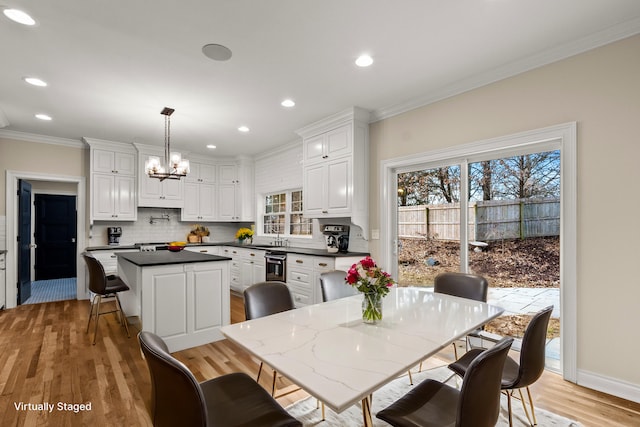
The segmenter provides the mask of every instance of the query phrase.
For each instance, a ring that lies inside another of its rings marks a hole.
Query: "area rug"
[[[321,418],[321,410],[317,408],[316,398],[309,397],[287,407],[287,411],[306,426],[333,427],[361,426],[363,422],[361,410],[359,405],[354,406],[337,415],[327,407],[325,413],[325,422]],[[414,386],[409,385],[408,376],[402,376],[373,393],[372,415],[375,427],[386,427],[387,423],[376,418],[375,414],[389,405],[405,394]],[[536,407],[536,416],[539,427],[553,426],[572,427],[580,427],[579,423]],[[428,378],[444,381],[452,374],[445,366],[416,373],[412,373],[414,385]],[[519,400],[513,399],[513,426],[525,426],[529,425]],[[508,415],[506,398],[503,394],[500,417],[496,426],[508,426]],[[456,386],[456,378],[449,380],[448,385]]]

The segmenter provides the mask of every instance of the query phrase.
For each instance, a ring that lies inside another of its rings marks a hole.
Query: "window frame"
[[[292,238],[302,238],[307,239],[313,237],[313,224],[311,218],[303,218],[309,221],[309,234],[291,234],[291,228],[294,224],[291,218],[295,215],[303,216],[303,211],[292,211],[293,199],[293,193],[300,192],[300,199],[299,201],[302,207],[302,188],[294,188],[296,189],[281,190],[262,194],[260,201],[260,235],[267,237],[274,237],[278,236]],[[270,215],[284,215],[284,233],[267,233],[265,230],[265,218]],[[271,196],[279,196],[284,194],[285,196],[284,211],[272,212],[267,213],[267,204],[266,199]]]

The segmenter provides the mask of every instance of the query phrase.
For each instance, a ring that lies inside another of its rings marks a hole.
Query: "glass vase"
[[[363,293],[362,310],[362,318],[364,323],[371,324],[375,324],[382,320],[382,296],[377,293]]]

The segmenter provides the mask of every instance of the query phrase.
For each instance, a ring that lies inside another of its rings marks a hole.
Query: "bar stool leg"
[[[100,315],[100,305],[102,297],[101,295],[95,295],[98,299],[96,307],[96,317],[94,330],[94,334],[93,345],[95,345],[97,336],[99,319]]]
[[[117,294],[115,294],[115,296],[117,308],[121,318],[121,323],[124,323],[125,328],[127,333],[127,337],[130,338],[130,334],[128,326],[128,322],[126,317],[122,309],[122,307],[119,298]]]

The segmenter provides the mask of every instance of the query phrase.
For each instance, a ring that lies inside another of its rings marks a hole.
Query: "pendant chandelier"
[[[181,158],[180,152],[171,152],[170,143],[170,116],[175,110],[166,106],[160,113],[165,116],[165,147],[163,163],[160,158],[155,156],[150,156],[145,163],[145,172],[149,177],[161,179],[160,181],[167,179],[179,179],[186,176],[190,172],[189,161]]]

